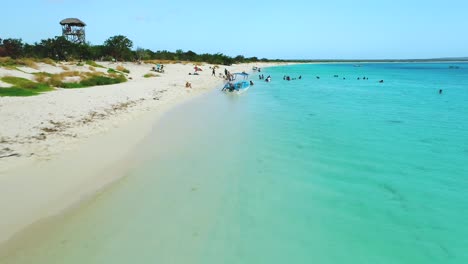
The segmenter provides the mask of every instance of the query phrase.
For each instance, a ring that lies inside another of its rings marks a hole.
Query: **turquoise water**
[[[63,217],[38,242],[17,251],[2,262],[11,263],[256,263],[468,263],[468,64],[457,64],[460,69],[449,69],[450,64],[363,64],[361,68],[348,64],[331,65],[297,65],[265,69],[263,74],[272,76],[272,83],[261,82],[254,74],[255,85],[241,96],[225,95],[218,91],[174,110],[156,125],[151,136],[142,146],[138,166],[130,171],[127,177],[80,209]],[[302,76],[302,80],[283,81],[283,75]],[[365,76],[370,80],[356,80]]]

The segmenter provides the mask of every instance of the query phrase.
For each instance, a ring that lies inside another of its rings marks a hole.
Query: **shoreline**
[[[175,107],[214,90],[224,83],[222,79],[212,77],[207,65],[202,66],[205,70],[201,76],[186,76],[193,66],[175,64],[167,66],[168,71],[175,71],[172,75],[165,75],[157,79],[148,80],[133,78],[126,83],[102,87],[56,91],[33,97],[0,98],[0,106],[14,109],[1,112],[0,119],[7,120],[3,123],[15,122],[15,118],[8,119],[4,113],[23,107],[23,110],[31,111],[29,104],[18,104],[23,101],[49,103],[55,100],[71,100],[67,103],[73,104],[75,94],[79,94],[82,101],[91,100],[85,96],[98,97],[94,103],[102,101],[107,96],[113,96],[112,90],[120,87],[124,90],[118,99],[124,96],[123,104],[133,102],[131,106],[112,112],[103,118],[75,126],[69,124],[62,130],[52,132],[44,139],[17,142],[7,146],[20,146],[22,151],[38,150],[40,154],[27,156],[16,156],[0,159],[0,192],[3,196],[0,200],[0,211],[3,215],[0,224],[0,249],[8,248],[9,243],[31,226],[71,210],[90,200],[116,181],[123,178],[135,162],[132,157],[132,153],[136,153],[140,142],[149,135],[153,127],[164,114]],[[252,66],[270,67],[288,64],[281,63],[273,64],[244,64],[227,67],[230,71],[251,71]],[[31,127],[38,129],[34,125],[48,121],[49,115],[43,115],[41,120],[33,120],[36,116],[29,116],[31,123],[22,120]],[[113,107],[117,101],[108,100],[105,105],[98,104],[96,112],[102,111],[102,107]],[[183,86],[187,78],[191,82],[194,88],[189,91]],[[66,116],[67,112],[51,114],[54,118]],[[2,150],[5,144],[2,140],[0,144]],[[78,116],[74,119],[82,120],[83,116]],[[154,82],[160,81],[159,88]],[[136,92],[129,89],[141,89]],[[171,93],[170,89],[179,89]],[[134,98],[145,98],[138,101]],[[168,93],[161,93],[165,89]],[[73,132],[76,136],[69,136]],[[91,101],[90,108],[94,107]],[[155,93],[158,99],[154,99]],[[57,123],[64,121],[53,121]]]

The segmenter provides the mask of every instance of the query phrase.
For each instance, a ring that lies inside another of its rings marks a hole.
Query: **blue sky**
[[[130,38],[136,47],[142,47],[154,50],[191,50],[198,53],[222,53],[233,56],[238,55],[290,59],[351,59],[424,58],[468,56],[468,0],[462,0],[387,0],[296,0],[280,1],[249,0],[227,1],[197,0],[188,1],[174,0],[136,0],[130,1],[108,0],[19,0],[2,3],[0,38],[20,38],[30,43],[61,34],[59,21],[68,17],[77,17],[87,23],[87,40],[93,44],[101,44],[110,36],[121,34]]]

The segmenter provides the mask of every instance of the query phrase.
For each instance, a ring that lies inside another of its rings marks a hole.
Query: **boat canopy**
[[[249,74],[248,74],[244,72],[240,73],[234,73],[232,74],[234,78],[232,79],[236,80],[237,78],[237,76],[239,76],[243,77],[244,80],[248,78]]]

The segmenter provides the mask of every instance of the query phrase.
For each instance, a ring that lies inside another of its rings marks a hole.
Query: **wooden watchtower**
[[[62,36],[66,38],[67,40],[71,42],[80,44],[84,44],[86,40],[85,28],[86,24],[82,21],[76,18],[68,18],[61,21],[60,24],[62,27]]]

